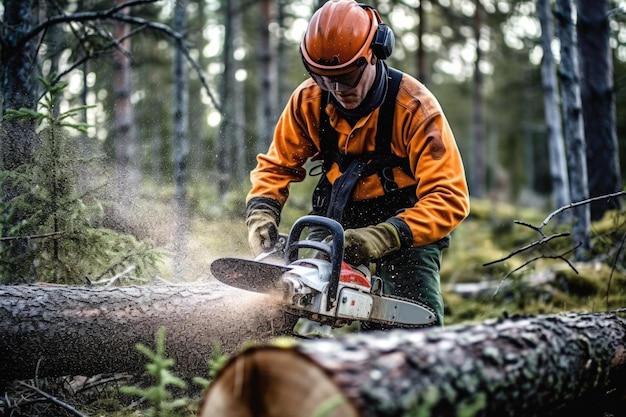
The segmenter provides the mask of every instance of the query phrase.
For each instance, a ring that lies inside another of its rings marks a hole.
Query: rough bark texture
[[[0,286],[0,385],[13,380],[49,376],[72,375],[93,375],[109,372],[142,373],[148,360],[135,347],[139,342],[154,350],[156,331],[163,325],[166,329],[166,353],[176,361],[174,370],[180,377],[208,376],[208,363],[214,343],[220,343],[223,352],[233,354],[245,341],[261,341],[277,335],[290,334],[293,324],[268,297],[230,288],[218,283],[208,283],[204,285],[118,287],[114,288],[59,286]]]
[[[566,155],[561,122],[560,101],[555,60],[552,53],[553,35],[553,27],[550,0],[537,0],[537,14],[541,28],[541,44],[543,52],[541,67],[544,103],[544,111],[547,134],[553,199],[555,207],[563,207],[571,203],[569,188],[569,179],[567,168]],[[571,217],[568,212],[565,216],[559,217],[560,220]]]
[[[561,63],[559,69],[559,73],[562,89],[562,111],[566,148],[568,172],[570,183],[570,195],[573,202],[579,202],[589,199],[589,194],[586,155],[586,143],[585,139],[580,86],[579,63],[577,47],[577,38],[574,25],[572,5],[570,0],[557,0],[555,14],[561,49]],[[572,237],[575,248],[575,256],[578,261],[587,259],[591,248],[590,233],[590,210],[588,205],[585,204],[572,208],[574,219],[572,230]]]
[[[397,330],[391,332],[351,335],[338,339],[308,341],[289,347],[259,347],[247,350],[232,359],[211,384],[203,400],[200,416],[244,417],[307,416],[445,416],[543,416],[553,414],[594,395],[604,395],[612,386],[624,385],[623,365],[626,361],[626,320],[611,314],[584,314],[580,313],[489,321],[481,324],[413,331]],[[596,413],[607,403],[603,401],[588,402]]]
[[[610,194],[618,191],[623,187],[619,157],[619,146],[616,129],[616,118],[613,58],[611,44],[611,27],[609,19],[609,0],[588,1],[584,0],[576,0],[577,10],[577,29],[579,53],[581,68],[581,97],[583,105],[583,113],[588,173],[589,197],[595,197]],[[590,204],[591,221],[601,219],[606,211],[620,208],[620,199],[601,199]]]

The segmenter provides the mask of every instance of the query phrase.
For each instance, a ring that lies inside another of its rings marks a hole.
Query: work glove
[[[396,228],[390,223],[383,222],[377,225],[354,229],[346,229],[344,235],[345,239],[344,250],[344,260],[353,265],[367,264],[370,262],[381,258],[400,249],[401,245],[400,237]]]
[[[253,210],[248,215],[246,219],[246,223],[248,230],[248,241],[252,254],[256,257],[262,253],[271,251],[277,243],[279,235],[277,222],[274,213],[268,210]]]

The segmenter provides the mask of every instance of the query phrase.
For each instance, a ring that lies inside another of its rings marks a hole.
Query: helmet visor
[[[322,75],[315,72],[308,66],[305,60],[303,60],[307,71],[319,87],[327,91],[346,91],[354,88],[359,84],[367,64],[367,59],[364,57],[360,57],[354,64],[349,67],[347,73],[344,69],[339,75]]]

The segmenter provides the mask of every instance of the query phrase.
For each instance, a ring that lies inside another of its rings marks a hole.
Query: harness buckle
[[[397,184],[394,180],[393,171],[393,167],[383,167],[379,173],[380,181],[381,179],[381,184],[385,193],[385,194],[397,191],[399,188]]]

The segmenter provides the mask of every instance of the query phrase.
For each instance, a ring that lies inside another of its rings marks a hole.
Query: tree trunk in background
[[[133,106],[131,102],[132,88],[131,76],[132,78],[130,55],[131,40],[129,36],[130,30],[130,25],[119,21],[113,21],[113,35],[117,42],[113,55],[114,77],[114,109],[115,131],[114,143],[115,153],[115,161],[117,168],[116,190],[117,196],[117,202],[121,205],[120,209],[124,210],[124,208],[130,205],[138,190],[139,178],[139,169],[136,159],[137,150],[134,134],[134,117]],[[115,0],[115,5],[124,4],[127,0]],[[128,8],[121,9],[119,13],[128,13]]]
[[[279,74],[286,74],[288,66],[290,64],[286,58],[286,48],[291,48],[292,46],[288,45],[285,40],[285,36],[282,29],[277,42],[276,50],[277,72]],[[282,112],[282,107],[286,104],[292,91],[290,86],[287,83],[287,77],[278,77],[277,86],[278,90],[277,95],[278,100],[277,105],[278,113]],[[276,0],[277,6],[277,23],[280,28],[285,28],[286,13],[285,10],[289,0]]]
[[[223,199],[228,191],[231,183],[234,169],[234,145],[235,141],[234,134],[233,113],[233,101],[235,78],[234,43],[234,14],[239,12],[233,8],[233,2],[229,1],[224,5],[225,17],[225,35],[223,45],[223,56],[224,70],[222,74],[221,89],[221,120],[216,141],[216,152],[218,176],[218,191],[221,198]]]
[[[339,339],[314,340],[283,347],[262,346],[244,351],[230,361],[211,384],[203,400],[200,417],[227,417],[261,415],[265,417],[308,417],[314,415],[334,417],[482,416],[531,417],[553,415],[556,411],[569,410],[564,415],[597,415],[610,404],[607,399],[618,399],[624,394],[626,355],[626,320],[611,314],[584,314],[580,313],[489,321],[481,324],[424,330],[402,330],[345,336]]]
[[[233,91],[230,102],[231,106],[230,114],[232,118],[234,139],[232,145],[234,148],[234,168],[232,174],[240,189],[247,179],[246,150],[253,147],[248,143],[246,130],[245,99],[243,88],[243,80],[237,80],[236,76],[238,72],[242,67],[241,60],[233,56]],[[242,24],[243,19],[242,4],[241,0],[229,0],[229,7],[233,13],[231,17],[232,30],[231,34],[234,44],[233,53],[237,53],[245,48]]]
[[[21,108],[36,110],[38,87],[37,89],[36,70],[38,38],[33,38],[24,42],[23,36],[33,29],[38,22],[38,2],[33,0],[6,0],[3,2],[4,10],[1,37],[2,53],[0,59],[1,116],[0,145],[0,170],[12,171],[32,163],[37,149],[38,140],[34,121],[21,119],[3,120],[8,109],[17,110]],[[19,230],[19,234],[27,234],[31,231],[18,227],[24,218],[19,210],[14,210],[11,203],[12,199],[29,190],[6,180],[0,190],[0,229],[2,237],[11,236],[12,230]],[[0,243],[0,249],[3,258],[0,264],[0,283],[21,275],[12,261],[29,253],[28,241],[23,238]]]
[[[418,48],[416,57],[417,61],[416,65],[417,69],[417,78],[424,84],[428,83],[427,75],[428,77],[426,58],[426,53],[425,48],[423,43],[424,39],[424,35],[426,32],[426,14],[424,8],[424,4],[426,0],[423,0],[419,2],[417,13],[419,21],[417,26]]]
[[[584,130],[579,79],[579,69],[577,47],[577,39],[573,19],[571,0],[557,0],[556,5],[557,31],[561,46],[561,62],[559,74],[561,79],[562,91],[563,121],[567,151],[567,159],[571,198],[573,202],[578,202],[588,199],[588,188]],[[576,259],[580,261],[587,259],[591,248],[590,237],[590,214],[589,205],[584,204],[572,209],[574,220],[572,231],[573,242],[576,248],[575,253]]]
[[[187,189],[189,145],[188,136],[188,78],[186,61],[180,41],[175,44],[173,65],[174,93],[174,118],[173,122],[174,128],[173,160],[175,190],[174,201],[175,228],[173,237],[174,255],[173,276],[176,281],[185,281],[187,269],[187,248],[189,221],[189,212],[187,202]],[[174,7],[173,29],[178,33],[187,34],[186,16],[187,0],[177,0]]]
[[[613,77],[612,51],[610,45],[610,30],[608,12],[608,0],[599,0],[589,1],[575,0],[578,8],[577,19],[578,51],[580,59],[581,87],[588,173],[589,196],[594,197],[613,193],[622,189],[618,144],[616,129],[616,116]],[[590,215],[592,220],[600,220],[606,211],[620,208],[620,199],[603,199],[590,204]]]
[[[480,0],[475,0],[475,13],[474,24],[475,46],[476,56],[473,79],[472,117],[473,161],[472,172],[473,170],[471,189],[472,195],[477,198],[482,198],[486,196],[486,176],[485,155],[486,151],[484,143],[483,90],[483,76],[480,68],[482,57],[482,53],[480,43],[484,11],[482,6]]]
[[[537,0],[537,13],[541,27],[541,43],[543,51],[543,57],[541,65],[544,99],[544,108],[549,154],[553,201],[556,208],[563,207],[571,203],[566,157],[562,130],[559,93],[555,62],[551,47],[553,39],[552,11],[549,0]],[[569,210],[559,217],[558,221],[565,220],[571,217]]]
[[[189,143],[188,168],[187,167],[189,181],[193,184],[198,183],[204,184],[213,182],[213,177],[207,176],[207,172],[214,172],[215,167],[211,165],[214,134],[208,132],[207,115],[216,107],[213,101],[209,107],[205,102],[210,101],[200,79],[196,77],[194,70],[189,71],[190,66],[187,65],[189,75],[188,96],[188,120],[189,126],[188,133]],[[187,14],[187,24],[188,28],[206,27],[211,25],[216,16],[214,12],[208,8],[203,0],[188,1]],[[199,51],[204,51],[210,41],[201,30],[189,30],[185,39]],[[205,53],[199,53],[196,59],[200,68],[205,69],[209,67],[211,60]]]
[[[15,380],[50,376],[79,375],[90,376],[102,373],[117,372],[142,373],[149,360],[136,349],[136,344],[141,343],[154,350],[155,334],[160,327],[166,328],[166,350],[169,357],[175,360],[174,373],[186,379],[209,376],[207,361],[216,342],[224,354],[234,354],[244,342],[266,340],[279,335],[290,334],[295,322],[292,316],[287,315],[267,296],[235,289],[216,282],[206,284],[177,286],[159,285],[115,287],[41,286],[0,286],[0,385]]]
[[[256,149],[256,153],[265,153],[269,147],[273,137],[274,128],[277,120],[276,112],[277,94],[277,83],[276,68],[273,51],[274,49],[269,28],[272,21],[272,0],[264,0],[259,3],[260,10],[259,29],[258,59],[259,77],[259,89],[257,127],[258,137]]]

